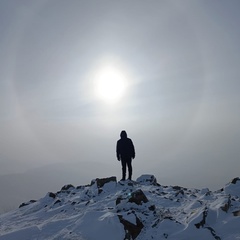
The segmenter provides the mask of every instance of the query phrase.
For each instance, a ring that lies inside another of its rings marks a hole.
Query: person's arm
[[[131,139],[132,151],[132,157],[134,160],[135,156],[135,148]]]
[[[116,155],[119,162],[120,160],[120,149],[119,142],[118,140],[116,147]]]

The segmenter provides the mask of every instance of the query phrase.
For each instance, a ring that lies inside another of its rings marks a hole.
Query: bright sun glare
[[[98,97],[106,102],[110,104],[115,103],[121,99],[121,98],[124,94],[126,89],[126,85],[127,81],[126,78],[121,70],[112,65],[105,65],[100,68],[96,73],[95,78],[95,92]]]

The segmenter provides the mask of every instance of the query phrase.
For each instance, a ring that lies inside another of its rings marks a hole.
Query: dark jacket
[[[127,133],[124,131],[122,131],[120,137],[121,135],[121,139],[118,140],[117,143],[116,149],[117,157],[118,160],[123,159],[135,158],[135,149],[132,140],[129,138],[127,138]]]

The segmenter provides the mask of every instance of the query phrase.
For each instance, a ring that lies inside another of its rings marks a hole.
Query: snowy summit
[[[143,175],[135,181],[123,181],[117,182],[116,177],[112,177],[92,180],[91,184],[84,186],[75,187],[71,185],[66,185],[57,193],[49,193],[44,197],[36,201],[32,200],[26,203],[21,204],[17,210],[0,215],[0,240],[51,240],[64,239],[87,240],[128,240],[132,239],[143,240],[157,239],[180,240],[209,240],[213,239],[222,240],[227,240],[240,239],[240,232],[239,228],[240,224],[240,178],[235,178],[223,188],[214,192],[209,191],[209,189],[189,189],[178,186],[163,186],[157,183],[156,178],[152,175]]]

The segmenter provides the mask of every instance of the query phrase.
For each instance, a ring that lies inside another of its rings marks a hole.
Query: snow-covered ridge
[[[117,182],[116,177],[92,180],[91,184],[84,186],[75,187],[71,185],[65,185],[58,193],[49,193],[44,197],[36,201],[32,200],[26,203],[21,204],[18,210],[0,215],[0,240],[44,240],[70,239],[85,240],[122,240],[126,239],[150,240],[154,239],[197,240],[207,239],[227,240],[240,239],[240,232],[239,228],[240,224],[240,179],[236,178],[220,190],[212,192],[207,189],[189,189],[178,186],[163,186],[157,183],[156,178],[152,175],[143,175],[135,181],[123,181]]]

